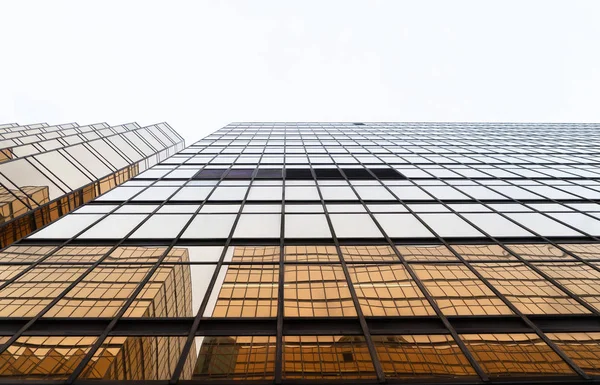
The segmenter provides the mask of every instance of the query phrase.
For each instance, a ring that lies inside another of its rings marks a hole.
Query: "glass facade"
[[[69,214],[0,250],[0,382],[108,383],[125,380],[164,383],[385,383],[600,383],[600,125],[588,124],[431,123],[355,123],[233,123],[171,156],[155,156],[156,165],[139,167],[109,191],[101,190]],[[2,183],[11,176],[2,167],[24,158],[38,171],[71,170],[62,164],[82,157],[63,148],[44,158],[39,145],[20,153],[11,143],[0,164]],[[55,202],[57,190],[78,186],[83,177],[69,171],[53,188],[30,184],[5,186],[5,194],[23,198],[2,206],[6,213],[26,208],[27,199]],[[4,140],[15,140],[25,131],[43,129],[64,141],[63,128],[0,126]],[[106,146],[84,146],[108,160],[118,147],[100,138]]]
[[[184,147],[184,141],[171,127],[164,123],[141,128],[137,123],[113,126],[103,123],[83,126],[73,123],[51,126],[43,123],[30,125],[4,124],[0,126],[0,246],[5,247],[119,185],[173,154]]]

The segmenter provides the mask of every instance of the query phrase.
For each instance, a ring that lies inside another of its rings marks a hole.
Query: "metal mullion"
[[[489,378],[468,349],[448,319],[443,313],[420,279],[416,274],[410,265],[403,257],[383,228],[376,219],[371,211],[359,195],[339,165],[336,162],[336,167],[343,176],[367,212],[369,216],[382,234],[396,255],[402,263],[407,272],[423,294],[438,317],[442,322],[453,338],[462,352],[465,356],[479,377],[484,381],[489,381]],[[381,181],[370,170],[365,167],[363,163],[358,160],[354,154],[349,154],[357,160],[362,167],[370,173],[377,181]],[[397,198],[402,205],[416,218],[420,221],[421,220],[404,202]],[[443,241],[430,227],[423,223],[442,243]],[[380,182],[387,190],[395,196],[387,186]]]
[[[490,235],[451,207],[420,186],[414,184],[440,204],[463,220],[485,236],[500,246],[505,250],[538,274],[551,283],[589,311],[596,315],[600,315],[600,311],[581,299],[580,297],[563,286],[551,277],[510,249],[504,243],[499,241],[494,237]],[[542,236],[493,208],[477,199],[447,183],[443,182],[445,186],[452,188],[471,198],[475,202],[479,203],[489,209],[493,212],[537,236],[546,242],[552,244],[546,237]],[[413,213],[412,209],[406,207],[422,224],[426,224],[421,218]],[[437,176],[433,178],[442,181]],[[396,196],[392,191],[388,189],[389,192]],[[433,230],[427,225],[428,230]]]
[[[421,190],[431,195],[436,201],[445,207],[485,236],[498,244],[505,250],[538,274],[554,285],[589,311],[596,315],[600,315],[600,311],[581,299],[580,297],[566,288],[558,282],[525,259],[497,239],[486,232],[447,204],[442,202],[424,189]],[[473,201],[483,205],[495,213],[535,235],[548,243],[552,243],[547,238],[532,230],[513,219],[500,212],[463,191],[457,189],[449,184],[444,184],[447,186],[453,188],[458,191],[473,199]]]
[[[185,343],[180,353],[180,357],[173,371],[169,384],[174,384],[178,382],[189,352],[191,348],[203,314],[207,306],[216,283],[217,278],[224,263],[224,259],[228,251],[234,233],[246,203],[251,188],[257,172],[254,172],[251,178],[246,192],[230,231],[224,246],[212,277],[200,306],[188,335]],[[264,154],[263,149],[257,168]],[[228,168],[231,169],[234,163],[233,161]],[[242,153],[237,154],[239,159]],[[222,180],[226,174],[222,175],[221,180]],[[225,146],[219,154],[227,147]]]
[[[118,312],[112,319],[103,332],[89,350],[79,364],[67,379],[66,383],[69,384],[73,383],[85,368],[87,364],[106,339],[117,323],[126,312],[147,283],[149,282],[153,275],[161,266],[161,264],[171,251],[179,239],[191,224],[195,217],[204,206],[208,200],[210,196],[216,189],[226,174],[223,174],[220,180],[213,188],[204,201],[204,203],[201,203],[178,234],[165,249],[163,253],[153,265],[142,281],[140,281],[136,288],[125,303]],[[166,202],[180,191],[190,181],[194,179],[192,175],[186,183],[182,183],[180,187],[172,193],[170,197],[166,199],[143,221],[130,232],[125,238],[129,237],[140,226],[157,212],[160,208],[164,206]],[[170,173],[178,169],[175,168],[156,181],[161,180]]]
[[[340,244],[338,239],[326,205],[318,182],[309,156],[307,155],[308,162],[312,176],[316,186],[328,225],[329,229],[331,233],[340,262],[349,290],[351,294],[356,313],[371,357],[378,382],[382,383],[386,382],[386,376],[378,357],[376,348],[373,342],[368,325],[359,302],[358,297],[352,282],[350,273],[344,259]],[[320,139],[321,146],[325,147]],[[303,140],[303,145],[306,151],[305,145]],[[339,168],[336,162],[335,165]]]
[[[589,261],[582,258],[572,252],[569,251],[548,238],[544,236],[538,236],[548,244],[550,244],[555,247],[588,266],[597,271],[600,272],[600,267],[593,264]],[[579,232],[598,242],[599,238],[591,235],[549,215],[546,213],[527,205],[529,209],[561,224]],[[494,192],[504,196],[510,199],[510,202],[516,202],[525,205],[521,200],[514,199],[509,197],[503,193],[494,190]],[[479,186],[488,187],[488,186],[479,183],[478,181],[467,178]],[[564,204],[553,199],[547,198],[557,204],[565,206]],[[499,213],[498,211],[493,209],[486,204],[484,205],[495,212]],[[588,215],[588,214],[575,209],[576,212]],[[513,185],[515,187],[521,187],[523,186]],[[589,215],[590,216],[595,219],[593,216]],[[527,228],[528,231],[531,231]],[[532,233],[536,233],[532,231]]]
[[[586,379],[590,377],[534,324],[526,315],[522,313],[503,295],[480,274],[474,269],[470,263],[465,261],[443,238],[438,236],[439,239],[443,241],[445,246],[449,248],[454,255],[461,259],[467,268],[475,274],[504,302],[530,327],[535,331],[538,336],[574,370],[577,374]],[[528,262],[491,236],[469,221],[460,214],[419,186],[423,191],[433,197],[439,203],[457,215],[490,239],[491,239],[530,268],[554,284],[554,280],[548,278],[536,268],[531,266]],[[436,234],[430,226],[428,225],[408,207],[406,207],[425,227],[435,235]],[[565,293],[589,310],[593,308],[579,298],[573,298],[569,293]],[[566,290],[560,285],[555,284],[561,290]],[[598,315],[598,312],[594,309],[591,313]],[[388,191],[393,194],[391,190]],[[469,195],[463,192],[467,196]]]
[[[88,269],[74,281],[35,316],[22,327],[6,342],[0,346],[0,354],[6,350],[24,332],[37,320],[41,318],[44,314],[69,292],[73,288],[79,283],[96,267],[121,245],[126,238],[132,234],[150,218],[163,205],[160,205],[125,236],[113,246],[97,261],[89,266],[91,267]],[[152,184],[147,186],[131,197],[115,207],[113,210],[103,215],[98,219],[73,236],[62,243],[24,270],[20,272],[5,282],[0,287],[0,291],[14,282],[28,272],[39,265],[45,260],[53,255],[57,251],[70,244],[71,241],[113,213],[133,199],[164,178],[164,176],[155,180]],[[183,185],[170,196],[172,196],[177,193],[184,185]],[[17,240],[13,245],[20,243]]]
[[[285,247],[285,201],[286,179],[286,137],[287,129],[284,133],[283,158],[282,175],[282,195],[281,208],[280,231],[280,246],[279,261],[278,292],[277,310],[276,345],[274,383],[279,384],[282,382],[283,372],[283,334],[284,312],[284,281],[285,267],[284,263]]]
[[[2,353],[24,333],[28,328],[45,314],[55,305],[70,291],[78,284],[117,249],[122,244],[123,240],[127,238],[146,222],[150,217],[158,211],[162,205],[159,205],[153,212],[149,214],[119,241],[115,244],[100,258],[95,262],[83,273],[58,295],[35,316],[23,326],[0,347],[0,354]],[[96,221],[92,223],[63,243],[51,252],[30,266],[30,268],[23,271],[15,276],[9,281],[0,286],[0,290],[12,283],[18,278],[38,265],[44,260],[48,258],[58,250],[68,245],[74,239],[113,213],[128,202],[154,185],[150,185],[141,190],[133,196],[116,207],[111,211],[102,216]],[[171,195],[172,196],[178,192],[183,186],[183,185]],[[163,178],[158,178],[155,183]]]
[[[556,186],[547,184],[538,180],[545,180],[546,179],[530,178],[522,178],[525,180],[529,180],[534,181],[548,187],[555,188],[560,191],[576,196],[581,200],[596,204],[598,200],[583,197],[575,193],[564,190]],[[531,209],[549,218],[577,231],[582,233],[591,238],[593,238],[598,241],[600,238],[586,233],[558,219],[552,217],[543,212],[533,208]],[[530,190],[528,186],[515,184],[510,181],[512,179],[496,178],[510,184],[513,187],[521,188],[533,194],[541,196],[540,193]],[[563,203],[556,199],[542,196],[545,200],[568,207]],[[503,193],[492,189],[495,192],[508,198],[512,201],[523,203],[517,199],[511,198]],[[580,213],[597,220],[598,218],[593,216],[588,213],[575,210]],[[574,178],[556,178],[552,180],[561,180],[572,179]],[[468,177],[464,178],[475,182],[472,178]],[[476,182],[477,184],[484,187],[489,187],[487,186]],[[443,168],[448,169],[444,166],[440,166]],[[488,174],[483,171],[479,171],[484,173]],[[541,173],[541,171],[535,171]],[[490,164],[484,163],[488,165]]]

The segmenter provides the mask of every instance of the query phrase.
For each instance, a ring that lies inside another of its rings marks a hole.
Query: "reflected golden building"
[[[129,263],[124,265],[99,265],[49,310],[43,317],[83,317],[94,318],[113,317],[119,312],[150,270],[151,265],[131,265],[131,263],[154,262],[167,250],[163,247],[121,247],[112,252],[106,262]],[[185,337],[148,336],[144,337],[110,337],[105,340],[88,363],[82,374],[83,378],[100,379],[156,380],[169,378],[179,358],[185,341]],[[96,341],[97,337],[20,337],[0,355],[0,378],[39,379],[65,379],[77,367]],[[124,317],[193,317],[191,276],[187,248],[173,248],[165,259],[169,263],[158,268],[124,313]],[[33,268],[18,281],[0,291],[0,315],[6,317],[31,317],[36,315],[72,282],[86,271],[89,265],[80,266],[47,264]],[[63,249],[53,256],[56,262],[95,262],[111,248],[101,248],[72,247]],[[49,252],[48,248],[12,246],[13,261],[20,256],[24,258]],[[5,280],[15,274],[10,265],[0,265]],[[188,370],[191,377],[191,365]]]

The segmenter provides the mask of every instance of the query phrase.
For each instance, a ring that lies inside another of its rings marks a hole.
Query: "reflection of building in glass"
[[[71,123],[54,126],[40,124],[21,126],[9,124],[0,126],[0,246],[4,247],[128,180],[183,147],[183,139],[165,123],[147,127],[141,127],[135,123],[111,127],[105,123],[83,126]]]
[[[11,140],[24,130],[14,125],[0,126],[0,140],[7,140],[0,171],[2,215],[10,226],[20,220],[17,214],[42,201],[33,217],[2,236],[33,233],[0,250],[0,382],[54,380],[73,385],[133,380],[167,383],[258,383],[293,384],[350,383],[571,384],[600,382],[600,146],[600,135],[595,124],[339,123],[233,123],[168,158],[153,157],[154,167],[132,163],[100,180],[112,190],[99,196],[99,187],[81,187],[85,198],[76,189],[57,200],[54,195],[67,186],[26,181],[17,187],[6,182],[22,176],[9,167],[24,159],[46,173],[60,157],[38,157],[40,148]],[[73,140],[65,130],[80,129],[84,137],[109,127],[41,127],[56,133],[61,141]],[[54,218],[87,201],[84,206],[43,227],[43,218]],[[100,144],[96,153],[113,160],[114,154]],[[61,147],[58,152],[71,161],[77,157]],[[63,182],[80,180],[70,172]],[[119,136],[134,138],[125,130]]]
[[[98,266],[46,314],[52,317],[114,317],[121,309],[150,266],[140,264],[155,260],[165,252],[166,248],[124,247],[116,250],[106,260],[106,264]],[[144,337],[111,337],[103,343],[100,353],[91,358],[83,375],[87,378],[147,380],[164,378],[169,370],[168,365],[174,366],[185,340],[181,338],[148,336]],[[97,339],[89,337],[21,337],[2,353],[0,360],[0,376],[20,378],[63,378],[78,365]],[[166,258],[170,264],[158,268],[124,313],[128,317],[192,317],[191,279],[188,254],[186,248],[173,248]],[[33,316],[54,298],[57,285],[70,282],[85,269],[68,268],[63,264],[58,265],[48,264],[23,277],[22,282],[7,286],[2,292],[2,317]],[[62,262],[95,262],[108,248],[75,247],[55,256]],[[37,249],[13,247],[6,260],[23,260],[22,256],[41,255]],[[4,271],[0,274],[4,277],[15,271],[2,265]],[[125,267],[113,262],[130,263]]]

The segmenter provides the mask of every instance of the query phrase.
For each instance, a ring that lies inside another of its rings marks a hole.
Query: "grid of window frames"
[[[165,123],[142,127],[135,123],[113,126],[103,123],[83,126],[73,123],[51,126],[44,123],[25,126],[6,124],[0,126],[0,246],[4,247],[115,187],[185,147],[183,139]]]
[[[587,383],[600,381],[600,177],[598,125],[587,124],[355,123],[233,123],[192,145],[46,227],[2,250],[0,265],[0,381],[43,380],[70,383],[154,380],[165,383],[250,382],[272,383],[319,382]]]

